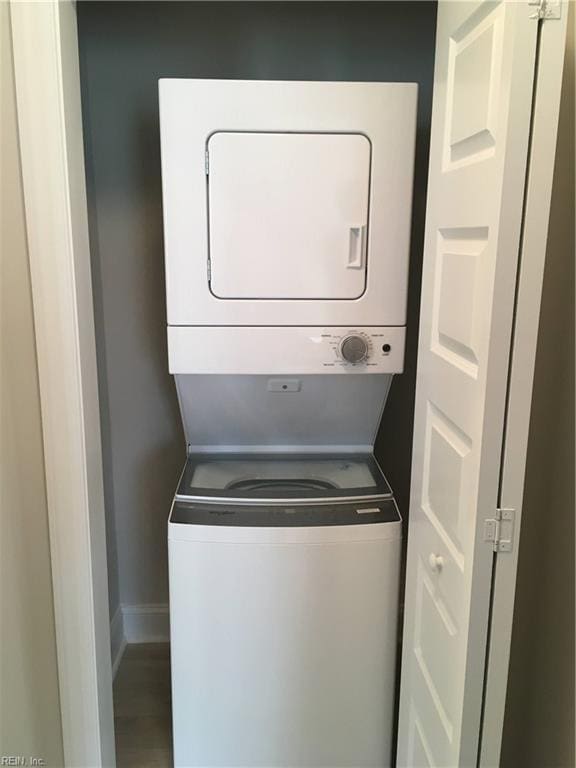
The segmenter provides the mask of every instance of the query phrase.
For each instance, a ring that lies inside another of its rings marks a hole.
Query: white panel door
[[[397,766],[476,766],[478,751],[494,548],[483,540],[485,520],[493,518],[496,511],[515,290],[530,123],[538,22],[530,18],[534,10],[523,2],[440,2],[438,9],[436,62],[421,312],[409,530]]]
[[[366,282],[366,254],[371,146],[368,139],[362,134],[217,132],[209,139],[209,238],[211,290],[216,297],[224,299],[356,299],[364,293]]]

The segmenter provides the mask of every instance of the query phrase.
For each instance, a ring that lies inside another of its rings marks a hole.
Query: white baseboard
[[[115,677],[126,646],[126,640],[124,631],[122,610],[120,604],[116,610],[110,624],[110,637],[111,649],[112,671],[113,678]]]
[[[122,604],[123,632],[127,643],[169,642],[169,611],[168,604],[152,604],[130,605]]]
[[[112,669],[113,678],[115,677],[127,644],[136,643],[169,642],[169,610],[167,604],[152,604],[130,605],[121,604],[116,610],[110,624],[110,634]]]

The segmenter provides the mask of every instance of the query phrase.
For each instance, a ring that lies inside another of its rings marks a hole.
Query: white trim
[[[168,604],[152,604],[126,605],[122,604],[122,610],[124,633],[127,643],[142,643],[169,642],[169,611]]]
[[[32,3],[12,1],[11,16],[16,94],[38,364],[43,431],[61,714],[65,766],[115,766],[115,759],[101,448],[84,164],[77,32],[75,7],[69,0]]]
[[[492,768],[499,765],[506,699],[513,619],[522,507],[536,351],[551,199],[568,13],[568,3],[562,0],[561,20],[542,21],[531,144],[516,310],[501,483],[499,506],[516,510],[512,552],[496,556],[492,605],[492,612],[484,704],[484,716],[479,764],[480,768]]]
[[[124,632],[124,626],[122,610],[119,604],[110,623],[111,661],[112,659],[112,672],[113,678],[115,678],[127,644]]]

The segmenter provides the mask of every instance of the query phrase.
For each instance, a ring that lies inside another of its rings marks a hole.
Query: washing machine
[[[388,766],[392,749],[398,617],[398,586],[401,550],[401,521],[391,490],[372,455],[269,455],[215,454],[189,457],[175,498],[169,521],[170,607],[174,757],[176,766],[281,766],[285,768]]]
[[[382,768],[391,765],[402,523],[393,493],[374,455],[375,440],[393,377],[403,371],[417,88],[409,83],[325,83],[167,79],[159,82],[169,367],[174,376],[186,442],[186,462],[169,517],[168,530],[174,760],[176,768]]]

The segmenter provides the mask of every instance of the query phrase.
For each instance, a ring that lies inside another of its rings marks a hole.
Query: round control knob
[[[340,352],[343,359],[350,363],[355,364],[362,362],[368,357],[369,350],[367,341],[363,337],[356,335],[350,335],[343,339],[340,345]]]

